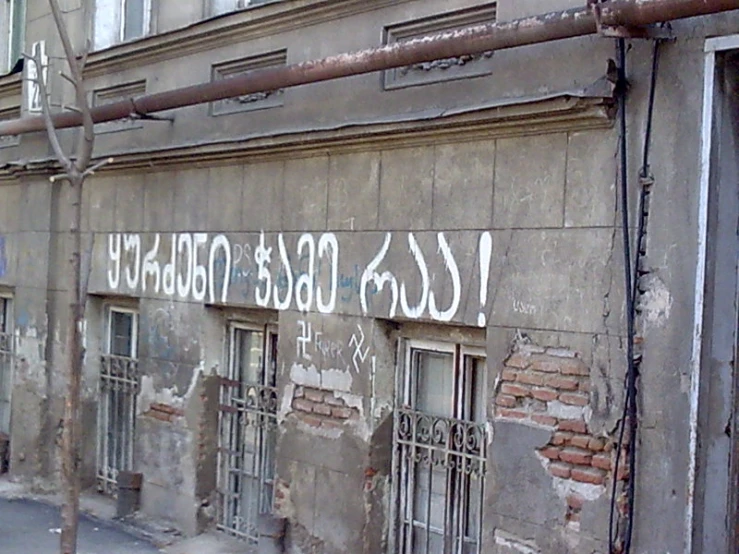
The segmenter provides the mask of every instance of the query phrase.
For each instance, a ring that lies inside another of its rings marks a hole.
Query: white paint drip
[[[489,284],[489,277],[490,265],[492,254],[492,235],[488,232],[484,232],[480,238],[479,246],[480,268],[480,312],[478,315],[478,327],[486,327],[486,316],[484,311],[487,303],[487,299]]]

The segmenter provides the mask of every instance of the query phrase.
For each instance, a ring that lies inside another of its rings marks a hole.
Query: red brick
[[[562,403],[570,405],[581,406],[587,406],[589,403],[589,397],[586,395],[578,393],[563,393],[559,395],[559,399]]]
[[[588,446],[588,450],[589,449],[594,452],[599,452],[603,451],[606,445],[604,440],[600,438],[594,438],[596,437],[590,439]]]
[[[531,360],[530,356],[520,353],[514,353],[504,362],[507,367],[519,369],[525,369],[531,364]]]
[[[570,375],[589,376],[590,374],[589,368],[579,359],[570,359],[566,360],[563,360],[560,366],[560,372],[564,375]]]
[[[534,414],[530,417],[533,421],[541,425],[552,427],[556,426],[558,421],[555,417],[543,414]]]
[[[608,471],[610,471],[612,466],[611,456],[607,454],[597,454],[592,457],[591,464],[594,467]]]
[[[564,448],[559,454],[560,460],[577,465],[590,465],[592,457],[592,454],[588,451],[572,448]]]
[[[573,480],[585,483],[600,485],[604,484],[605,480],[605,475],[603,471],[595,468],[573,468],[571,471],[571,477]]]
[[[352,409],[348,407],[331,407],[331,413],[332,417],[339,419],[349,419],[352,414]]]
[[[567,513],[566,518],[568,522],[579,522],[581,518],[581,515],[579,511],[571,511]]]
[[[539,453],[546,458],[551,460],[555,460],[559,459],[560,455],[560,449],[553,447],[546,447],[539,450]]]
[[[618,470],[617,479],[617,480],[622,481],[626,481],[629,479],[630,473],[628,465],[620,462]]]
[[[581,496],[577,494],[569,494],[566,499],[568,507],[572,509],[577,511],[581,510],[584,504],[585,499]]]
[[[577,378],[573,377],[565,377],[557,375],[552,375],[547,378],[546,383],[550,387],[562,390],[574,391],[578,389],[579,382]]]
[[[563,445],[567,444],[572,436],[572,434],[570,433],[559,432],[555,432],[551,441],[551,444],[556,445]]]
[[[560,420],[558,425],[558,429],[562,431],[571,431],[571,432],[584,434],[588,432],[587,427],[585,422],[581,420]]]
[[[321,403],[319,405],[318,403],[313,405],[313,412],[322,415],[327,416],[331,415],[332,411],[332,409],[329,405]]]
[[[538,373],[528,372],[521,372],[517,374],[517,381],[521,383],[531,385],[535,385],[539,386],[544,384],[544,375]]]
[[[515,371],[510,369],[503,369],[501,373],[501,379],[505,381],[512,381],[510,382],[516,381],[518,374],[519,373]]]
[[[578,389],[582,392],[589,393],[591,389],[591,384],[589,380],[582,380],[584,381],[580,381],[579,385]]]
[[[344,425],[343,421],[327,419],[321,421],[321,426],[325,428],[334,429],[343,429]]]
[[[500,389],[501,393],[510,395],[518,397],[524,397],[530,395],[530,391],[527,387],[511,384],[503,383]]]
[[[549,389],[538,388],[532,390],[532,396],[537,399],[546,402],[550,401],[555,400],[558,396],[557,392]]]
[[[321,425],[322,421],[319,417],[303,413],[299,414],[300,420],[307,424],[311,426],[318,427]]]
[[[560,367],[563,363],[563,360],[559,359],[553,359],[549,357],[545,356],[536,356],[533,360],[531,365],[531,369],[538,371],[549,373],[560,373]]]
[[[498,417],[510,418],[515,419],[524,419],[528,417],[528,415],[526,412],[518,410],[499,408],[497,412]]]
[[[550,473],[556,477],[566,479],[570,478],[571,472],[571,468],[569,465],[561,463],[550,463],[548,469]]]
[[[572,446],[584,449],[589,449],[589,443],[591,439],[588,435],[573,435],[569,441],[569,444]]]
[[[294,399],[292,403],[293,409],[309,413],[313,412],[314,403],[310,401],[303,399]]]
[[[324,391],[312,388],[305,388],[304,391],[305,398],[311,401],[320,403],[324,401]]]
[[[503,394],[499,394],[496,398],[496,404],[503,407],[512,408],[516,406],[519,401],[513,396]]]

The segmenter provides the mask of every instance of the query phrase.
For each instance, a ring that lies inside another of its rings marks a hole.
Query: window
[[[222,378],[219,420],[219,492],[221,497],[218,528],[253,543],[258,540],[257,520],[260,515],[273,512],[274,456],[276,440],[276,414],[277,402],[276,377],[277,334],[272,327],[255,327],[233,324],[229,329],[228,375]]]
[[[94,24],[94,49],[103,49],[120,42],[131,40],[142,37],[149,33],[151,14],[151,0],[96,0]]]
[[[394,444],[395,505],[398,511],[396,515],[396,551],[405,554],[480,554],[481,519],[486,460],[487,430],[485,423],[485,360],[482,352],[454,344],[408,342],[405,354],[405,365],[398,370],[398,396],[395,417]]]
[[[209,16],[216,16],[239,10],[247,7],[251,7],[268,3],[271,1],[279,1],[277,0],[209,0],[208,6]]]
[[[10,435],[11,396],[12,390],[12,363],[13,359],[10,303],[10,299],[5,297],[0,297],[0,434]]]
[[[133,469],[133,446],[136,406],[136,398],[139,388],[139,379],[137,353],[137,330],[138,316],[136,312],[130,309],[118,307],[109,307],[106,312],[106,332],[104,353],[101,358],[100,397],[98,417],[98,458],[97,469],[98,489],[105,494],[115,494],[118,472]]]
[[[25,16],[25,0],[0,0],[0,44],[0,73],[6,73],[14,69],[15,65],[21,57],[23,48],[23,44]]]

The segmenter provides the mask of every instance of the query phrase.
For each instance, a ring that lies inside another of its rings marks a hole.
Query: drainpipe
[[[484,24],[381,47],[275,68],[253,70],[243,75],[116,102],[92,108],[92,116],[95,124],[135,116],[144,116],[158,112],[246,95],[411,65],[441,59],[594,34],[602,30],[631,29],[682,18],[705,15],[739,9],[739,0],[622,0],[600,3],[595,0],[588,0],[588,6],[495,24]],[[43,116],[33,116],[0,123],[0,136],[15,135],[45,130]],[[74,112],[53,114],[53,121],[56,128],[77,127],[81,125],[81,114]]]

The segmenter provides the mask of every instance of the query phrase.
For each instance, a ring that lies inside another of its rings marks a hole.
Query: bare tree
[[[67,389],[64,405],[61,456],[63,499],[60,554],[75,554],[77,547],[77,534],[79,514],[80,479],[80,446],[81,432],[80,409],[81,382],[84,353],[82,345],[82,333],[87,293],[87,276],[82,273],[82,244],[81,221],[84,181],[109,159],[96,164],[92,163],[95,134],[83,74],[89,48],[89,43],[77,54],[74,49],[58,1],[49,0],[52,16],[61,42],[69,73],[60,72],[61,76],[73,85],[75,93],[75,105],[68,108],[81,113],[82,125],[74,152],[67,156],[53,123],[43,64],[40,52],[36,52],[28,61],[35,64],[36,72],[34,83],[38,90],[48,138],[62,172],[50,178],[51,182],[62,181],[71,188],[71,205],[69,226],[71,249],[69,260],[69,307],[65,348],[65,362]]]

